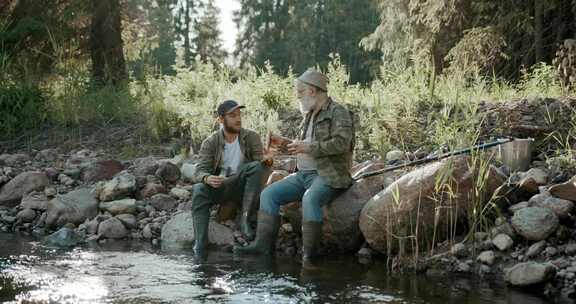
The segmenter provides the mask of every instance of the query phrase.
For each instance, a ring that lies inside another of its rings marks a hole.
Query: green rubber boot
[[[234,254],[254,254],[271,255],[273,254],[280,224],[280,216],[276,215],[271,215],[263,211],[259,211],[258,216],[258,221],[256,237],[255,241],[249,245],[242,247],[234,247]]]

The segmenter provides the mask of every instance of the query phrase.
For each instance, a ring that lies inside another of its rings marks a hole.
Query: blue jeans
[[[302,201],[303,221],[309,221],[322,222],[323,218],[322,211],[322,207],[330,202],[347,189],[335,189],[326,184],[325,180],[314,171],[299,171],[265,188],[262,192],[260,198],[260,210],[272,215],[279,215],[280,206],[291,202]]]

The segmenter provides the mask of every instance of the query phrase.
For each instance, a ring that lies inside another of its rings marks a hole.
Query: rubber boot
[[[201,259],[206,256],[206,249],[208,242],[208,236],[209,216],[204,214],[193,214],[193,222],[195,238],[195,242],[193,250],[196,257]]]
[[[253,191],[248,191],[243,195],[242,208],[241,221],[240,225],[241,231],[247,241],[251,241],[254,240],[255,235],[249,221],[250,215],[256,201],[257,196],[257,192]]]
[[[249,245],[242,247],[234,247],[234,253],[239,254],[254,254],[271,255],[273,254],[280,224],[280,216],[276,215],[271,215],[263,211],[259,211],[258,216],[258,221],[256,237],[255,241]]]
[[[302,224],[303,253],[302,260],[302,264],[304,268],[317,268],[314,264],[314,259],[319,256],[319,251],[322,235],[322,222],[308,221],[304,221]]]

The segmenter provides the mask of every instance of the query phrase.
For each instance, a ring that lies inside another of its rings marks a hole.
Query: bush
[[[38,87],[24,83],[18,83],[14,84],[5,84],[0,87],[0,130],[2,130],[1,137],[14,135],[17,132],[38,126],[45,118],[45,98],[43,93]]]

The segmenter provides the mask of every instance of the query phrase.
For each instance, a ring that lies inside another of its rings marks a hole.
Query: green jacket
[[[218,130],[203,141],[199,154],[201,160],[197,163],[195,173],[192,179],[194,183],[200,183],[205,176],[218,174],[219,168],[222,162],[222,158],[225,144],[224,135],[222,130]],[[254,131],[242,128],[240,131],[239,136],[240,149],[244,155],[244,163],[255,161],[263,159],[263,146],[259,135]]]
[[[324,177],[329,185],[334,188],[348,188],[353,182],[349,171],[352,164],[352,158],[355,142],[354,126],[352,116],[348,109],[329,98],[327,102],[318,113],[313,123],[313,137],[311,145],[311,155],[316,159],[317,171],[320,176]],[[300,139],[304,139],[306,130],[311,118],[311,111],[304,119],[300,127]]]

